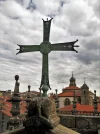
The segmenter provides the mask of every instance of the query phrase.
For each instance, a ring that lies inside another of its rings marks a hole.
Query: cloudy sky
[[[53,17],[52,24],[51,22],[50,41],[52,43],[63,42],[79,40],[75,45],[79,45],[81,47],[77,48],[78,53],[72,52],[71,51],[67,52],[51,52],[49,55],[49,71],[50,83],[52,90],[51,92],[55,92],[56,87],[61,93],[62,88],[69,86],[69,80],[73,71],[76,79],[76,83],[78,87],[82,86],[84,82],[84,78],[91,91],[97,90],[97,94],[100,95],[100,35],[100,4],[100,0],[31,0],[0,0],[0,90],[6,90],[10,89],[13,91],[15,82],[14,77],[17,74],[21,78],[19,79],[20,85],[20,91],[26,91],[29,84],[31,85],[31,89],[34,90],[39,91],[38,89],[40,85],[41,78],[42,60],[42,56],[40,52],[29,53],[25,53],[16,55],[17,51],[16,49],[18,48],[17,44],[24,45],[36,45],[40,44],[43,40],[43,23],[42,18],[44,19]]]

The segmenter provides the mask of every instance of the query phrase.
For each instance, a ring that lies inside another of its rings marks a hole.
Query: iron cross
[[[73,48],[76,47],[80,47],[78,46],[74,46],[74,45],[78,40],[71,42],[60,43],[52,44],[49,42],[50,29],[52,17],[49,21],[47,18],[47,21],[43,20],[43,42],[39,45],[17,45],[21,48],[17,49],[18,50],[20,51],[16,54],[21,53],[30,52],[35,51],[33,52],[38,51],[40,51],[42,54],[42,75],[40,87],[39,90],[40,88],[40,93],[42,89],[43,92],[42,96],[47,96],[47,91],[52,88],[50,88],[49,79],[48,64],[48,54],[52,51],[73,51],[78,52]]]

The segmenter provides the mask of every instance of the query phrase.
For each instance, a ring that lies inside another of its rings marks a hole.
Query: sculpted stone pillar
[[[14,92],[11,98],[12,99],[7,100],[11,102],[12,102],[12,107],[10,113],[11,111],[12,117],[11,116],[10,121],[8,123],[8,129],[11,130],[12,130],[19,127],[20,119],[19,121],[20,107],[20,103],[21,99],[20,101],[19,91],[19,87],[20,83],[18,82],[19,78],[18,74],[17,76],[16,74],[15,79],[16,80],[15,85]]]

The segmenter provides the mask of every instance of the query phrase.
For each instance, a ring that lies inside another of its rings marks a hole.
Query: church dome
[[[86,83],[84,83],[81,88],[82,89],[89,89],[89,88]]]
[[[73,71],[72,73],[72,77],[70,78],[70,82],[76,81],[75,80],[75,78],[73,76]]]
[[[74,77],[73,78],[73,74],[72,72],[72,77],[70,78],[70,82],[69,86],[76,86],[75,80],[76,81]]]
[[[72,76],[70,79],[70,81],[75,81],[75,78]]]

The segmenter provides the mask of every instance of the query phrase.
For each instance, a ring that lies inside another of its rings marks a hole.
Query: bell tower
[[[89,88],[85,82],[84,80],[84,83],[81,88],[81,104],[85,105],[89,105]]]

